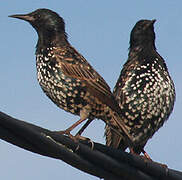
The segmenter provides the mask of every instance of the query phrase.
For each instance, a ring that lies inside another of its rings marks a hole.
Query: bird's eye
[[[137,30],[142,30],[142,26],[139,26],[138,25]]]
[[[41,15],[39,14],[35,14],[34,17],[36,20],[40,19]]]

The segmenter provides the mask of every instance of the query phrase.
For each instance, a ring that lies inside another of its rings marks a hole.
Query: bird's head
[[[26,21],[30,23],[36,30],[39,36],[39,44],[41,41],[41,44],[45,44],[49,45],[50,43],[51,42],[56,40],[54,39],[57,39],[62,36],[66,39],[67,37],[65,31],[65,24],[63,18],[62,18],[56,13],[48,9],[39,9],[27,14],[19,14],[8,16],[11,17],[21,19]]]
[[[138,46],[146,46],[151,45],[155,47],[155,39],[154,24],[156,20],[141,20],[137,22],[131,32],[130,39],[130,48]]]
[[[21,19],[26,21],[30,23],[38,32],[43,31],[48,31],[52,32],[57,31],[65,31],[65,27],[64,20],[56,13],[48,9],[37,9],[37,10],[28,14],[19,14],[8,16],[11,17]]]

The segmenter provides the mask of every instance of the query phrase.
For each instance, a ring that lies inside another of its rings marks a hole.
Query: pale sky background
[[[37,35],[34,29],[26,22],[16,19],[8,18],[8,15],[20,13],[28,13],[39,8],[48,8],[56,12],[64,18],[70,43],[79,51],[104,78],[113,89],[123,64],[127,59],[129,43],[129,38],[131,30],[137,21],[141,19],[158,19],[155,24],[156,40],[156,46],[159,52],[165,59],[171,75],[176,87],[177,98],[173,112],[168,121],[153,137],[146,146],[146,150],[154,160],[168,165],[169,168],[173,168],[177,170],[182,170],[182,124],[180,115],[182,102],[182,60],[181,56],[182,48],[182,1],[159,0],[148,1],[144,0],[134,1],[122,1],[94,0],[90,1],[80,0],[73,1],[65,0],[54,0],[50,1],[40,0],[24,1],[26,0],[7,0],[1,2],[0,20],[1,24],[0,67],[0,110],[12,116],[51,130],[63,130],[80,118],[78,116],[74,116],[60,109],[49,100],[40,88],[36,78],[35,55],[35,47],[37,40]],[[69,179],[90,180],[94,180],[99,178],[87,174],[71,167],[62,161],[45,157],[26,151],[15,146],[0,140],[0,162],[1,179],[6,180],[28,180],[37,179],[41,180],[60,179],[71,180]],[[104,122],[95,120],[89,127],[84,134],[96,142],[105,143],[104,135]]]

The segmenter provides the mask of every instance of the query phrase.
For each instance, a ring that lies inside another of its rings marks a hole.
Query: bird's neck
[[[130,46],[129,51],[129,60],[132,56],[132,58],[135,56],[139,56],[145,54],[145,55],[152,52],[155,52],[156,48],[154,44],[153,43],[149,43],[147,44],[142,44],[134,46]]]
[[[141,43],[131,44],[129,48],[130,51],[138,51],[136,52],[145,51],[152,50],[156,50],[155,44],[152,42],[149,42],[145,43]]]
[[[129,49],[131,50],[139,47],[143,49],[156,49],[155,44],[156,43],[152,40],[149,40],[145,39],[147,40],[135,41],[130,42],[130,48]]]
[[[38,40],[36,48],[36,54],[39,54],[42,49],[45,49],[53,47],[63,47],[67,45],[68,43],[67,37],[66,33],[54,32],[56,33],[38,33]]]

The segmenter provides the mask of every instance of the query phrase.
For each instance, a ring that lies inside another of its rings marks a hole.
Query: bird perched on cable
[[[173,109],[175,98],[175,88],[172,80],[170,76],[164,59],[160,56],[156,50],[155,43],[155,39],[154,24],[155,20],[139,20],[131,31],[130,39],[130,43],[128,59],[124,65],[114,89],[113,93],[115,97],[118,102],[123,113],[122,119],[129,131],[130,135],[134,137],[136,141],[135,146],[129,150],[139,155],[142,151],[147,157],[147,155],[144,150],[144,147],[147,142],[154,134],[164,123],[167,120]],[[105,133],[106,137],[106,145],[114,147],[118,147],[124,150],[128,147],[127,143],[124,138],[115,133],[110,127],[106,125],[106,129]]]
[[[75,123],[63,132],[67,134],[79,124],[87,119],[91,120],[95,118],[101,119],[113,127],[118,126],[121,131],[122,130],[131,144],[132,140],[124,124],[119,117],[120,109],[118,104],[110,90],[110,88],[105,81],[93,68],[86,60],[86,59],[73,48],[68,41],[66,32],[65,31],[65,24],[63,19],[56,13],[48,9],[37,9],[37,10],[28,14],[11,15],[10,17],[21,19],[29,22],[34,27],[38,34],[38,42],[36,48],[36,64],[38,81],[42,89],[51,100],[59,107],[70,113],[80,116],[80,120]],[[112,116],[112,122],[110,120]]]

